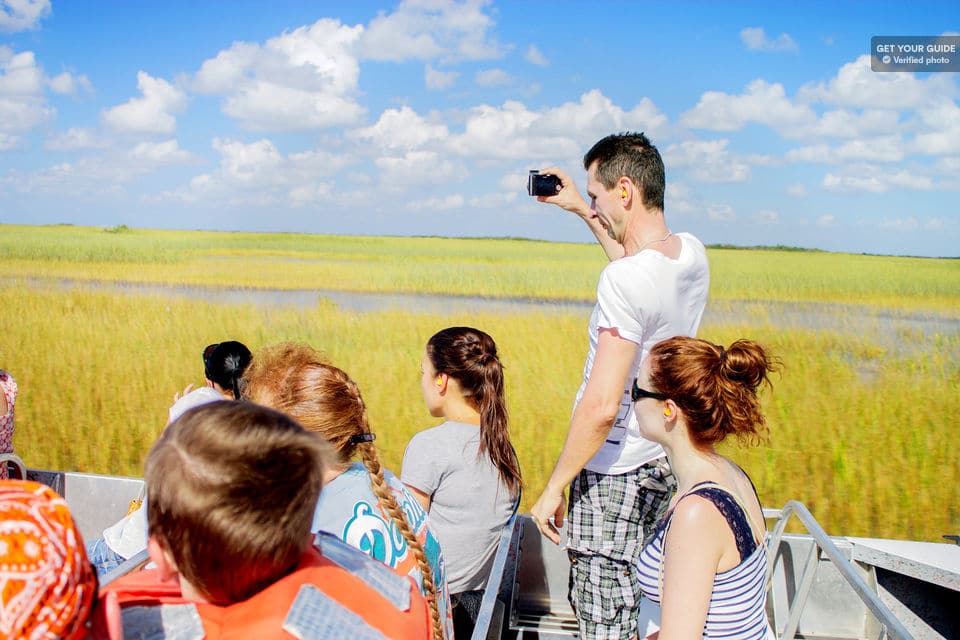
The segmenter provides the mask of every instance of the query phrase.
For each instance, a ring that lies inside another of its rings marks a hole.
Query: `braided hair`
[[[424,590],[429,601],[435,637],[441,640],[444,636],[434,575],[423,548],[386,480],[367,415],[366,406],[358,387],[343,370],[324,362],[322,356],[308,345],[287,343],[267,348],[258,353],[244,378],[245,395],[250,399],[288,414],[307,429],[318,433],[336,449],[340,462],[345,464],[358,455],[369,473],[372,491],[407,543],[419,565]]]

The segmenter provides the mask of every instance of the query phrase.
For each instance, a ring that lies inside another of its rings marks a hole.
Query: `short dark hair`
[[[624,176],[628,177],[640,190],[644,206],[662,212],[664,207],[665,173],[663,162],[658,150],[642,132],[625,132],[610,135],[595,143],[585,155],[583,161],[584,169],[588,170],[593,163],[597,162],[596,177],[607,189],[613,188],[618,180]]]
[[[227,341],[207,346],[203,353],[205,377],[219,385],[223,390],[232,391],[235,400],[240,398],[239,382],[252,357],[250,350],[242,343],[235,341]]]
[[[223,605],[246,600],[293,570],[309,544],[314,508],[320,492],[325,461],[330,459],[327,444],[316,434],[309,432],[283,413],[244,401],[220,401],[192,408],[166,428],[147,458],[145,470],[149,532],[172,556],[181,575],[213,604]]]

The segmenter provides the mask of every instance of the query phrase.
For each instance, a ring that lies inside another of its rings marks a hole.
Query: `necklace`
[[[646,248],[648,245],[665,241],[674,234],[669,229],[665,236],[661,238],[650,240],[640,245],[636,253],[638,253]]]

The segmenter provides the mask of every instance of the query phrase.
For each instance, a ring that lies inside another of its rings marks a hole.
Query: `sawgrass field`
[[[436,329],[466,323],[488,331],[497,341],[506,369],[512,438],[519,454],[526,486],[523,507],[533,504],[562,445],[585,354],[587,313],[543,305],[543,311],[425,313],[418,310],[351,312],[319,299],[313,306],[218,303],[175,295],[133,293],[103,285],[115,281],[197,286],[427,293],[560,300],[590,300],[605,257],[595,245],[492,239],[378,238],[53,227],[0,226],[0,364],[19,380],[14,449],[33,467],[140,476],[145,454],[162,428],[175,391],[204,381],[200,353],[206,344],[237,338],[253,349],[282,340],[308,341],[354,377],[363,391],[386,466],[398,472],[404,447],[412,433],[437,423],[422,406],[418,368],[425,341]],[[700,336],[724,344],[742,336],[758,340],[779,356],[785,366],[766,402],[770,440],[756,449],[724,448],[751,473],[766,506],[778,506],[790,499],[803,501],[831,534],[940,540],[941,534],[960,533],[960,449],[955,445],[960,419],[960,261],[852,255],[783,250],[708,249],[712,277],[710,302]],[[811,321],[784,325],[779,309],[796,307]]]

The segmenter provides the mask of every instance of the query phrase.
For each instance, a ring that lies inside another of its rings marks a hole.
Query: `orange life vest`
[[[382,637],[401,640],[420,640],[432,638],[432,621],[427,603],[411,579],[397,576],[384,565],[349,547],[359,558],[350,556],[347,568],[322,554],[312,546],[304,555],[297,570],[245,601],[226,606],[190,602],[183,598],[178,584],[159,581],[156,570],[139,571],[119,579],[101,590],[101,601],[109,591],[117,594],[126,631],[130,632],[130,618],[138,607],[179,607],[187,617],[193,616],[198,632],[200,621],[206,640],[229,640],[247,638],[271,640],[310,637],[310,633],[303,634],[303,630],[337,629],[337,637],[349,637],[355,639]],[[356,573],[356,563],[374,563],[375,586]],[[153,627],[160,626],[161,615],[153,615]],[[408,606],[397,605],[399,599]]]

